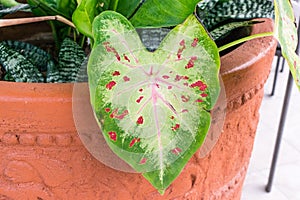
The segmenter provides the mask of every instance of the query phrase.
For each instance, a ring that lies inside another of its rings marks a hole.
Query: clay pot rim
[[[243,44],[237,48],[221,57],[221,65],[220,74],[223,75],[236,72],[245,69],[264,57],[277,42],[275,38],[271,36],[259,38],[248,41]],[[267,32],[272,32],[274,24],[272,19],[268,18],[259,18],[253,20],[258,21],[264,21],[263,23],[259,23],[254,25],[251,32],[251,35]],[[252,48],[256,46],[258,48]]]
[[[260,38],[249,41],[246,42],[234,50],[225,55],[221,57],[221,66],[220,73],[222,76],[231,73],[245,69],[250,66],[258,60],[262,58],[273,46],[277,41],[272,37],[263,37],[265,38]],[[43,96],[50,97],[56,97],[58,92],[60,97],[68,97],[72,98],[72,92],[68,92],[73,90],[74,83],[26,83],[16,82],[0,81],[0,86],[1,90],[0,95],[5,97],[7,93],[10,96],[22,96],[39,97]],[[265,32],[269,32],[273,31],[273,20],[268,18],[260,18],[256,20],[262,20],[266,22],[255,24],[253,27],[251,34],[255,34]],[[75,83],[78,84],[87,84],[85,83]],[[253,48],[254,46],[259,48]]]

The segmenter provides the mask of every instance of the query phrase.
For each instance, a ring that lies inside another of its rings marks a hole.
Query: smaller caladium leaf
[[[297,31],[297,29],[294,23],[295,18],[294,20],[293,10],[289,1],[276,0],[274,1],[275,5],[275,36],[278,40],[281,46],[281,48],[282,54],[288,63],[291,72],[298,88],[300,91],[300,60],[299,55],[296,54],[296,50],[298,42]],[[299,5],[296,9],[300,9]]]
[[[93,31],[95,42],[88,64],[88,69],[91,103],[101,130],[109,146],[116,154],[144,176],[150,183],[162,193],[179,174],[192,155],[200,148],[210,125],[210,111],[217,100],[220,89],[218,76],[220,61],[217,47],[194,15],[190,15],[183,24],[177,26],[166,36],[157,50],[152,53],[146,50],[133,26],[124,16],[112,11],[105,11],[95,18],[93,25]]]

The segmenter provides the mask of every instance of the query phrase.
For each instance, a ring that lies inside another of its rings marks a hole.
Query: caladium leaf
[[[180,173],[187,162],[202,144],[210,125],[210,111],[216,102],[220,89],[218,76],[220,61],[217,47],[194,15],[190,15],[183,24],[177,26],[166,36],[157,50],[152,53],[146,50],[133,26],[124,16],[112,11],[105,11],[94,19],[93,30],[95,41],[88,65],[88,71],[91,103],[101,130],[109,146],[116,154],[144,176],[150,183],[162,193]]]
[[[300,91],[300,60],[299,55],[296,54],[296,48],[298,43],[297,38],[297,30],[294,24],[294,20],[293,10],[289,1],[277,0],[274,1],[275,5],[275,36],[278,40],[281,46],[281,48],[282,54],[288,63],[291,72],[298,88]],[[299,5],[296,9],[300,9]]]

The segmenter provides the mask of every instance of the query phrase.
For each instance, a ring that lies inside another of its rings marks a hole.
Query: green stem
[[[117,10],[117,8],[119,0],[115,0],[113,3],[113,9],[112,7],[113,11],[115,11]]]
[[[55,26],[53,22],[51,20],[49,23],[51,27],[53,38],[57,49],[55,50],[58,50],[60,42],[59,44],[59,41],[57,31]]]
[[[82,48],[83,48],[84,44],[86,40],[86,36],[82,36],[80,40],[80,43],[79,43]]]
[[[254,39],[263,37],[272,36],[275,34],[272,32],[264,32],[266,33],[261,33],[248,36],[237,40],[222,46],[218,48],[219,52],[220,52],[231,47],[244,42]]]

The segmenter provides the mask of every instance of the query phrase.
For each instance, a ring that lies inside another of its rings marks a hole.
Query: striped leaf
[[[202,0],[197,5],[196,12],[199,17],[202,21],[205,27],[210,31],[219,26],[232,19],[236,20],[238,19],[240,20],[267,17],[272,18],[274,14],[274,7],[272,1],[268,0],[210,0]]]
[[[33,65],[37,67],[39,71],[43,72],[47,71],[48,65],[53,64],[50,62],[54,62],[50,54],[40,48],[33,45],[29,43],[18,41],[13,41],[9,40],[7,41],[3,41],[2,43],[19,53],[28,59]]]
[[[44,78],[43,76],[36,66],[33,65],[26,57],[14,50],[9,47],[5,44],[4,43],[0,43],[0,63],[8,74],[6,78],[9,77],[9,80],[13,80],[16,82],[44,82]]]
[[[215,41],[220,40],[221,40],[225,37],[229,35],[232,31],[238,28],[247,27],[251,26],[257,23],[260,23],[260,21],[242,21],[240,22],[232,22],[221,26],[217,28],[210,32],[210,33],[212,37]]]
[[[69,38],[65,38],[62,44],[60,49],[58,59],[59,57],[59,64],[58,69],[62,80],[66,82],[75,82],[79,71],[86,56],[82,48],[75,42]]]

